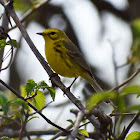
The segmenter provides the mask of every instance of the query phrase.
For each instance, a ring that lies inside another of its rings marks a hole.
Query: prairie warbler
[[[64,32],[58,29],[47,29],[41,33],[37,33],[37,34],[42,35],[45,41],[45,54],[48,62],[52,69],[58,74],[65,77],[73,77],[78,78],[76,77],[80,76],[89,82],[96,92],[100,92],[103,91],[94,78],[93,74],[92,74],[91,70],[86,61],[79,50],[74,44],[67,36]]]

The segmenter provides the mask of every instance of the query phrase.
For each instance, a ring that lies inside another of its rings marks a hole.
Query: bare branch
[[[125,139],[126,136],[132,126],[136,121],[140,115],[140,113],[138,113],[138,114],[134,116],[134,117],[130,123],[127,127],[127,128],[123,130],[123,131],[118,139],[118,140],[122,140]]]
[[[65,132],[61,131],[59,132],[50,139],[50,140],[54,140],[60,136],[64,135],[64,133]],[[72,124],[70,125],[66,128],[66,130],[70,130],[73,126]]]
[[[74,127],[69,137],[68,136],[68,140],[75,140],[75,139],[77,135],[78,130],[81,122],[85,114],[81,111],[79,111],[77,117],[76,121],[75,122]]]
[[[125,85],[133,79],[136,75],[140,73],[140,68],[138,68],[135,73],[131,76],[124,82],[118,86],[110,90],[111,91],[112,91],[116,90]]]
[[[7,66],[1,69],[0,70],[0,71],[5,70],[11,65],[13,57],[13,51],[14,47],[13,42],[10,36],[6,33],[5,33],[8,38],[9,38],[11,46],[11,50],[10,54],[11,54],[10,60]],[[9,56],[9,55],[8,54],[8,56]],[[2,61],[3,63],[3,60]]]
[[[45,4],[46,4],[51,0],[45,0],[40,3],[34,6],[32,6],[34,7],[30,9],[22,16],[21,20],[20,18],[21,23],[25,21],[26,19],[27,21],[27,19],[30,15],[34,13],[34,11],[38,10],[39,9]],[[18,26],[15,26],[10,29],[7,31],[10,31]]]

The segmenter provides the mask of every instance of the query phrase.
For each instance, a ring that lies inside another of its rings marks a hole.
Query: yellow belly
[[[62,75],[60,76],[69,77],[78,77],[79,75],[78,68],[79,66],[68,57],[65,52],[63,54],[59,52],[54,51],[54,49],[45,48],[45,52],[47,60],[50,66],[56,73]]]

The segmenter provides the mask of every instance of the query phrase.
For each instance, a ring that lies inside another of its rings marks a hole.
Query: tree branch
[[[13,1],[11,1],[7,3],[3,4],[3,2],[4,1],[0,0],[8,13],[13,19],[15,22],[17,26],[20,30],[24,38],[29,45],[29,46],[37,58],[40,62],[43,67],[49,75],[51,78],[52,82],[56,84],[67,96],[77,107],[85,113],[87,112],[87,109],[82,105],[80,101],[76,99],[76,98],[64,85],[59,79],[57,76],[53,77],[51,77],[53,74],[52,70],[50,68],[47,63],[36,48],[29,36],[27,32],[17,16],[14,10],[13,5]],[[100,124],[99,123],[93,115],[92,116],[88,116],[88,118],[90,121],[97,129],[100,128]]]
[[[68,131],[57,125],[52,122],[40,112],[31,104],[19,94],[13,89],[0,79],[0,83],[2,84],[11,91],[19,98],[24,101],[33,109],[41,116],[50,124],[59,129],[63,131],[67,134],[69,134],[69,131]]]
[[[122,140],[125,139],[126,136],[132,126],[136,121],[140,115],[140,113],[138,113],[138,114],[134,116],[134,117],[130,123],[124,131],[123,129],[123,131],[118,139],[118,140]]]
[[[81,111],[79,111],[77,117],[76,121],[75,122],[74,127],[69,137],[68,136],[68,140],[75,140],[75,139],[77,135],[78,130],[81,122],[84,116],[84,113]]]
[[[4,11],[2,23],[2,26],[5,32],[7,33],[9,20],[8,19],[6,11]],[[0,70],[2,66],[2,61],[4,52],[4,48],[0,49]]]
[[[38,4],[34,6],[32,6],[34,7],[30,9],[22,16],[21,20],[20,18],[21,23],[25,21],[26,19],[27,21],[27,19],[30,15],[34,13],[34,11],[38,10],[39,9],[45,4],[46,4],[51,0],[46,0],[44,1],[43,1]],[[7,31],[10,31],[18,26],[15,26],[11,28]]]
[[[140,73],[140,68],[138,68],[135,73],[131,76],[124,82],[118,86],[110,90],[111,91],[112,91],[116,90],[125,85],[130,81],[138,74]]]

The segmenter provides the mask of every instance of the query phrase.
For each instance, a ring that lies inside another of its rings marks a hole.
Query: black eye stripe
[[[56,33],[54,32],[52,32],[49,34],[53,35]]]

